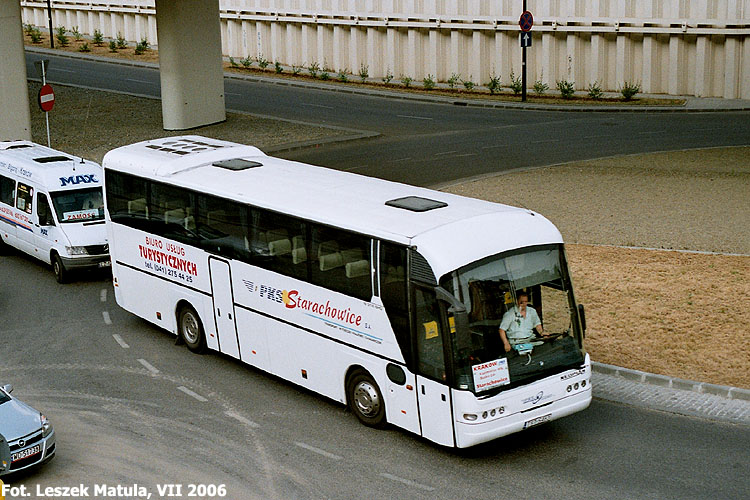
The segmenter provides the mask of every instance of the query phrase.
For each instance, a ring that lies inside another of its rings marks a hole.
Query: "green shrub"
[[[40,30],[36,28],[34,28],[34,29],[30,34],[31,40],[33,44],[41,43],[42,39],[42,34]]]
[[[423,88],[427,90],[431,90],[435,88],[436,83],[434,79],[433,75],[429,74],[427,76],[423,78]]]
[[[562,80],[557,82],[557,87],[563,99],[570,99],[573,97],[575,90],[575,86],[574,82],[571,82],[566,80]]]
[[[284,71],[283,67],[279,61],[274,62],[274,66],[276,74],[280,74]]]
[[[140,55],[142,54],[150,48],[150,45],[146,39],[144,37],[136,46],[134,51],[136,55]]]
[[[362,83],[365,83],[367,79],[369,76],[369,66],[363,63],[361,63],[359,72],[359,76],[360,78]]]
[[[252,64],[252,59],[248,56],[247,56],[240,61],[240,62],[245,69],[250,68]]]
[[[229,62],[230,66],[235,68],[238,67],[239,67],[239,65],[232,56],[229,56]]]
[[[620,91],[625,101],[629,101],[637,94],[642,90],[639,83],[625,81],[622,86]]]
[[[68,46],[69,42],[69,40],[66,34],[66,28],[63,26],[61,26],[56,29],[56,33],[55,37],[58,42],[60,46],[64,47]]]
[[[500,91],[501,89],[501,81],[500,77],[493,74],[490,78],[489,82],[487,83],[487,87],[490,92],[490,94],[494,94]]]
[[[90,52],[91,50],[89,46],[88,42],[85,42],[81,44],[78,49],[79,52]]]
[[[267,68],[269,66],[270,62],[261,55],[257,56],[257,61],[260,68],[263,69]]]
[[[292,73],[294,76],[298,76],[301,72],[302,68],[302,66],[296,65],[292,65],[291,68]]]
[[[462,80],[462,83],[466,91],[470,92],[474,90],[475,84],[471,79],[471,74],[468,80]]]
[[[447,81],[448,84],[450,89],[454,89],[460,80],[460,75],[455,73],[453,73],[449,79]]]
[[[118,49],[117,44],[115,40],[111,40],[109,43],[109,51],[112,53],[116,53]]]
[[[401,75],[400,78],[400,80],[402,83],[406,88],[410,88],[411,84],[413,81],[413,79],[409,76]]]
[[[598,100],[603,97],[603,92],[600,85],[597,80],[592,83],[590,83],[587,89],[589,98],[590,97],[593,99]]]
[[[387,69],[385,76],[383,76],[382,80],[386,85],[391,83],[390,82],[393,80],[394,76],[390,70],[391,69]]]
[[[127,48],[127,42],[123,35],[119,32],[118,33],[116,39],[117,48],[119,49],[123,49]]]
[[[317,78],[318,72],[320,71],[320,67],[318,63],[316,62],[312,62],[308,67],[308,71],[310,75],[314,78]]]
[[[533,86],[534,90],[537,95],[543,95],[549,90],[549,86],[540,79],[535,81]]]
[[[93,43],[97,46],[102,46],[104,42],[104,40],[103,35],[101,31],[95,28],[93,38]]]
[[[83,36],[80,31],[79,32],[78,26],[74,26],[71,31],[72,34],[74,38],[74,40],[78,41],[82,40]]]
[[[344,83],[348,82],[348,68],[346,69],[339,70],[337,77],[339,81]]]
[[[522,78],[515,76],[513,71],[511,71],[510,76],[511,84],[510,82],[510,87],[514,94],[514,95],[518,95],[522,93],[523,89],[523,85]]]

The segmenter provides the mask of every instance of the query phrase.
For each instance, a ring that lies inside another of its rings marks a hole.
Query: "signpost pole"
[[[47,138],[48,147],[52,148],[51,147],[50,134],[49,119],[49,115],[48,111],[45,111],[46,126]],[[46,61],[42,60],[41,67],[42,78],[42,82],[43,86],[46,85],[46,73],[45,62]]]
[[[50,35],[50,44],[52,49],[54,49],[54,43],[53,24],[52,15],[51,0],[47,0],[47,6],[48,20]]]
[[[522,102],[526,102],[527,98],[527,49],[526,45],[523,45],[522,50]],[[523,0],[523,8],[522,12],[527,12],[527,4],[526,0]]]

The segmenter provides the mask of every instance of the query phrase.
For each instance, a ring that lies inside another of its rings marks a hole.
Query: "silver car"
[[[0,443],[0,455],[4,455],[3,448],[9,452],[10,458],[0,456],[0,476],[32,467],[44,463],[53,458],[55,451],[55,434],[52,426],[48,419],[38,411],[10,395],[13,389],[11,384],[0,386],[0,440],[8,442]]]

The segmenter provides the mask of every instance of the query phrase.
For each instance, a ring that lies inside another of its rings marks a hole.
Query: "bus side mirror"
[[[455,331],[460,332],[467,332],[469,327],[468,313],[464,304],[446,290],[444,288],[437,286],[435,290],[437,298],[445,302],[449,305],[447,312],[453,315]],[[459,339],[468,339],[468,335],[461,335]]]
[[[582,329],[583,329],[584,335],[585,337],[586,325],[586,321],[584,305],[579,303],[578,307],[578,311]]]

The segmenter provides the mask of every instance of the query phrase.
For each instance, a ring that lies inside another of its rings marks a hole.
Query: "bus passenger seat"
[[[342,256],[340,252],[336,252],[320,255],[319,259],[320,271],[326,271],[340,267],[344,265]]]
[[[186,215],[184,209],[180,208],[175,209],[164,211],[164,217],[165,223],[170,224],[170,223],[177,224],[181,226],[185,226],[185,221]]]
[[[268,242],[269,255],[273,256],[279,256],[289,254],[291,251],[291,241],[287,238],[285,239],[280,239]]]
[[[142,215],[148,218],[148,208],[147,203],[145,198],[141,198],[128,201],[128,215]]]
[[[292,240],[292,252],[293,264],[299,264],[307,261],[307,255],[304,238],[303,236],[295,236]]]
[[[370,264],[368,260],[363,259],[352,262],[348,262],[345,264],[346,276],[348,278],[355,278],[369,275],[370,271]]]

